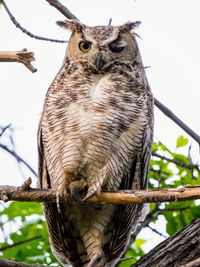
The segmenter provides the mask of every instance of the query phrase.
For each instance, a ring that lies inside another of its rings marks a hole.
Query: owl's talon
[[[86,193],[88,194],[83,198],[82,197],[82,201],[86,201],[96,193],[94,192],[88,192],[90,193]]]
[[[87,200],[91,197],[95,195],[99,196],[101,192],[101,184],[99,183],[93,183],[92,185],[88,186],[88,190],[86,195],[82,200],[82,201],[86,201]]]

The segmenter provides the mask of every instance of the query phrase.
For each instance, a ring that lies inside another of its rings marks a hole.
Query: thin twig
[[[131,234],[131,238],[130,239],[129,244],[128,248],[129,247],[135,242],[136,238],[140,232],[140,231],[146,227],[148,227],[148,226],[153,220],[157,219],[158,214],[159,216],[158,210],[159,212],[159,203],[156,203],[156,207],[151,211],[148,213],[144,221],[141,222],[141,224],[139,224],[135,232]]]
[[[0,148],[1,148],[10,154],[15,158],[16,158],[17,161],[24,164],[33,174],[33,175],[37,177],[37,174],[31,166],[22,158],[14,151],[10,150],[6,145],[0,143]]]
[[[200,172],[199,167],[199,165],[197,164],[186,164],[179,161],[175,159],[171,159],[165,156],[159,154],[155,152],[152,152],[152,156],[158,157],[159,158],[163,160],[165,160],[169,162],[173,163],[181,167],[182,167],[193,170],[194,169],[195,169],[199,172]]]
[[[61,43],[65,43],[68,41],[64,40],[61,40],[49,38],[44,37],[33,34],[29,31],[27,30],[22,26],[20,24],[15,18],[10,11],[8,7],[5,2],[6,1],[2,1],[2,4],[10,18],[14,25],[18,28],[24,33],[30,37],[38,40],[48,41],[53,42]]]
[[[153,229],[150,225],[146,226],[151,230],[158,235],[162,237],[167,238],[167,236],[165,236],[165,235],[161,233],[157,230],[154,228]]]
[[[74,19],[78,20],[78,19],[75,15],[71,13],[69,9],[63,5],[57,0],[47,0],[48,3],[54,7],[63,14],[66,18],[70,19]]]
[[[160,202],[168,202],[181,201],[195,199],[200,199],[200,186],[187,186],[183,188],[164,189],[150,190],[127,191],[107,192],[103,192],[98,196],[94,196],[89,199],[88,198],[88,202],[93,203],[98,203],[125,204],[137,203],[139,204],[143,203]],[[0,186],[0,198],[4,201],[16,200],[17,201],[40,202],[56,202],[56,194],[53,190],[43,189],[36,189],[29,187],[25,187],[21,186],[19,187],[9,186],[3,185],[5,186]],[[61,197],[61,201],[67,201],[67,199],[62,199]],[[29,180],[30,183],[30,177]]]
[[[158,100],[155,97],[154,99],[154,103],[157,107],[158,108],[168,117],[172,120],[189,135],[195,140],[196,140],[200,147],[200,136],[196,133],[189,127],[179,118],[168,108]]]
[[[3,127],[0,127],[1,129],[0,137],[4,136],[3,135],[6,131],[6,130],[10,129],[12,124],[11,123]]]
[[[40,235],[36,236],[31,238],[16,242],[14,244],[5,246],[4,245],[1,249],[0,247],[0,252],[7,250],[20,245],[33,241],[39,239],[40,239],[43,237]]]

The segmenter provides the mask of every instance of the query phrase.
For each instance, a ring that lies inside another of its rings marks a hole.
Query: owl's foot
[[[96,181],[92,181],[92,183],[88,185],[88,188],[86,196],[81,200],[84,201],[88,199],[94,195],[100,195],[101,191],[101,182],[100,184],[99,180],[94,180]]]
[[[97,267],[101,267],[105,266],[105,258],[103,253],[99,253],[99,255],[96,255],[94,258],[93,257],[87,265],[87,267],[95,267],[93,266]]]
[[[74,199],[75,201],[79,201],[83,200],[84,197],[87,192],[87,184],[85,180],[78,180],[76,181],[72,181],[74,182],[70,183],[69,188],[70,194],[73,200]]]

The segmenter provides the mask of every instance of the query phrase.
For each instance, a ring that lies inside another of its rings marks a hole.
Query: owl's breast
[[[50,130],[58,134],[64,138],[76,137],[78,139],[82,138],[88,142],[101,137],[107,138],[111,136],[112,134],[119,137],[122,132],[133,126],[134,122],[138,125],[138,117],[140,125],[140,118],[142,123],[144,118],[140,115],[143,113],[143,107],[145,100],[145,95],[140,92],[132,81],[130,77],[126,77],[118,75],[109,74],[105,75],[101,74],[93,74],[93,77],[88,80],[84,84],[84,80],[75,82],[69,79],[60,91],[55,94],[50,94],[46,104],[46,114],[49,127]]]

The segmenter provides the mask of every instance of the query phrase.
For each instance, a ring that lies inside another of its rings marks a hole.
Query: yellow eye
[[[89,42],[85,41],[81,41],[79,44],[79,49],[83,52],[88,52],[90,50],[91,46],[91,44]]]

